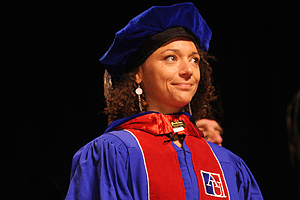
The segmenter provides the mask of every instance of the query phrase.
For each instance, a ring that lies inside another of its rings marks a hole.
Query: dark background
[[[177,2],[164,3],[160,1],[143,2],[80,0],[45,1],[14,3],[7,18],[13,20],[9,27],[11,39],[2,38],[10,43],[7,50],[9,54],[11,75],[7,83],[8,87],[7,103],[3,106],[10,111],[7,116],[9,128],[2,136],[10,136],[7,140],[2,140],[5,146],[1,153],[3,164],[2,176],[5,184],[4,191],[8,198],[30,195],[36,196],[40,199],[59,199],[67,193],[72,157],[84,144],[100,135],[106,129],[106,118],[101,112],[104,106],[102,70],[98,59],[106,52],[113,41],[115,33],[126,25],[130,19],[154,5],[170,5]],[[266,1],[195,1],[194,3],[213,33],[209,52],[218,58],[218,62],[213,62],[215,85],[220,94],[224,111],[222,126],[225,132],[223,145],[242,158],[247,163],[258,183],[265,199],[296,199],[298,181],[290,164],[288,152],[286,124],[286,108],[300,85],[299,58],[299,21],[297,1],[285,1],[273,3]]]

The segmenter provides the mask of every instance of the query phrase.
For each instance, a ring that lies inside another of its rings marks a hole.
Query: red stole
[[[185,141],[191,152],[194,169],[198,180],[199,194],[200,199],[221,199],[217,197],[222,197],[222,199],[229,199],[228,191],[222,170],[219,163],[211,149],[207,143],[203,138],[202,132],[190,121],[188,116],[183,114],[179,115],[166,115],[155,113],[150,113],[152,114],[143,115],[133,119],[123,124],[116,129],[118,130],[125,129],[135,136],[141,147],[144,155],[148,177],[149,187],[150,199],[186,199],[184,185],[176,151],[171,142],[165,142],[169,140],[169,138],[163,134],[174,133],[171,121],[183,121],[185,125],[184,130],[178,132],[178,134],[185,134],[186,136]]]

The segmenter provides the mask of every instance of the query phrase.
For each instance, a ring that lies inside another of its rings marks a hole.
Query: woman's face
[[[199,66],[200,56],[196,47],[192,41],[182,38],[175,38],[164,45],[151,54],[145,62],[139,67],[139,71],[136,77],[136,82],[141,84],[145,94],[146,101],[149,106],[147,111],[155,111],[166,114],[179,112],[181,108],[188,104],[192,99],[197,90],[200,79],[200,68]]]

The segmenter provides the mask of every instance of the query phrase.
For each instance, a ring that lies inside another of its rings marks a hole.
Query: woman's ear
[[[139,66],[139,69],[136,75],[135,76],[136,80],[135,78],[136,83],[140,84],[142,81],[142,66]]]

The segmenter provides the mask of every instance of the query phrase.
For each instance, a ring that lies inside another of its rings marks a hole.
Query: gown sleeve
[[[208,142],[213,151],[218,159],[220,163],[225,176],[226,181],[229,191],[231,199],[238,200],[264,200],[260,190],[258,185],[254,177],[245,162],[238,156],[234,154],[230,151],[224,148],[212,143]]]
[[[127,185],[128,173],[127,166],[128,162],[128,152],[126,147],[118,137],[109,134],[105,134],[92,141],[79,150],[73,157],[69,190],[66,197],[66,200],[74,200],[115,199],[132,199],[131,193]]]
[[[237,186],[239,197],[240,200],[263,200],[263,198],[261,192],[257,183],[251,172],[243,160],[239,158],[239,162],[237,162],[236,177],[237,175]]]

